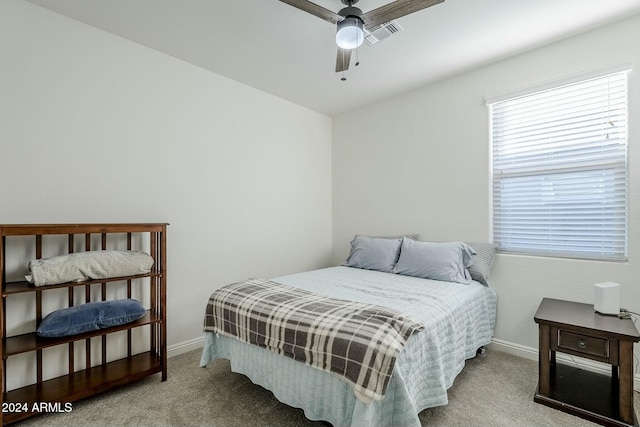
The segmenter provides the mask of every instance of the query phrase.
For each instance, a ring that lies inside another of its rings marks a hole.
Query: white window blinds
[[[501,251],[527,254],[625,261],[627,228],[627,73],[624,71],[489,104],[491,113],[493,166],[493,236]]]

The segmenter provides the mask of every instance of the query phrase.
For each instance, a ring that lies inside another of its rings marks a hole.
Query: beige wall
[[[454,240],[473,241],[490,239],[490,154],[488,110],[484,97],[530,86],[538,83],[630,60],[640,65],[640,44],[631,41],[640,39],[640,15],[632,18],[483,67],[335,118],[333,122],[333,230],[334,262],[341,262],[347,255],[349,242],[354,234],[374,234],[419,233],[422,240]],[[611,281],[622,284],[622,305],[640,313],[640,144],[640,74],[635,68],[629,75],[629,247],[627,263],[598,262],[508,255],[499,255],[490,281],[499,294],[498,319],[495,337],[503,346],[532,352],[537,346],[537,330],[533,317],[541,298],[550,297],[593,303],[593,283]]]
[[[207,299],[214,288],[248,277],[271,277],[328,265],[331,261],[331,122],[330,118],[168,56],[53,13],[21,0],[0,1],[0,223],[80,222],[168,222],[168,339],[169,347],[202,338],[202,320]]]

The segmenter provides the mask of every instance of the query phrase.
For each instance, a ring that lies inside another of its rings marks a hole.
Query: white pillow
[[[393,269],[394,273],[436,280],[468,284],[471,280],[471,276],[467,268],[473,265],[476,253],[470,246],[460,242],[418,242],[404,237],[401,244],[400,258]]]
[[[474,264],[468,268],[473,280],[475,280],[489,287],[488,278],[498,250],[498,245],[493,243],[471,242],[469,244],[477,254]]]

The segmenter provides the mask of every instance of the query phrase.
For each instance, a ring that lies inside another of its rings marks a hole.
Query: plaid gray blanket
[[[217,289],[211,296],[207,305],[204,321],[204,330],[236,338],[302,362],[319,369],[337,374],[351,384],[356,396],[365,403],[383,398],[398,355],[412,333],[425,329],[423,325],[392,309],[374,305],[331,298],[271,281],[259,279],[249,279]]]

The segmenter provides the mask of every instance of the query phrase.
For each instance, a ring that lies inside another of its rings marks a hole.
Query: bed
[[[495,326],[497,295],[489,285],[473,279],[456,282],[429,279],[393,272],[399,261],[396,255],[393,268],[364,269],[347,261],[344,265],[273,278],[274,282],[328,296],[382,306],[399,311],[424,325],[424,330],[412,334],[398,356],[383,399],[366,403],[357,397],[351,385],[334,374],[317,369],[267,350],[221,334],[206,331],[201,366],[205,366],[212,360],[219,358],[230,359],[232,371],[246,375],[255,383],[271,391],[278,400],[293,407],[302,408],[307,419],[327,421],[334,426],[420,426],[418,415],[423,409],[447,404],[447,391],[463,368],[467,359],[475,357],[479,348],[490,343]]]

